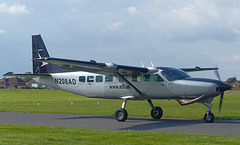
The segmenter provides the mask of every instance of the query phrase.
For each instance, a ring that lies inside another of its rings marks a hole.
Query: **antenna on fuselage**
[[[151,62],[152,67],[154,67],[154,65],[152,61]]]
[[[145,67],[143,63],[142,62],[141,60],[140,62],[143,68],[144,67]]]

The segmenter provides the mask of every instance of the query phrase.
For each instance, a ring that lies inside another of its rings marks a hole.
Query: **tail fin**
[[[46,64],[42,62],[34,61],[35,59],[45,57],[49,57],[49,55],[44,43],[42,39],[41,35],[32,35],[32,50],[33,66],[33,74],[48,73],[50,72],[48,71],[51,66],[51,64]]]
[[[79,71],[79,68],[75,68],[71,66],[71,67],[65,65],[61,66],[60,66],[56,64],[46,63],[45,62],[33,61],[39,58],[50,57],[45,45],[41,36],[42,35],[32,35],[32,50],[33,68],[33,74],[37,74],[46,75],[52,73],[59,73],[68,72]]]

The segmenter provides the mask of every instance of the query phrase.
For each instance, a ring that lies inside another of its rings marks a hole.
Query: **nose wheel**
[[[213,113],[209,112],[208,112],[204,115],[204,119],[206,123],[212,123],[213,122],[215,118]]]
[[[212,105],[209,103],[206,105],[205,103],[204,105],[208,107],[208,111],[207,112],[204,116],[204,119],[206,123],[212,123],[214,121],[215,117],[213,113],[212,114],[211,109]]]

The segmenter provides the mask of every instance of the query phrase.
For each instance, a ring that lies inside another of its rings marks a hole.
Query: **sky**
[[[240,0],[143,0],[42,0],[0,0],[0,76],[10,71],[17,73],[23,73],[32,71],[31,35],[37,34],[41,35],[50,54],[50,56],[55,57],[88,61],[93,60],[100,62],[111,62],[122,65],[141,66],[140,60],[146,66],[151,66],[151,62],[156,66],[165,66],[181,68],[198,66],[201,67],[218,67],[221,79],[225,80],[230,77],[240,78]],[[213,71],[190,73],[194,77],[201,77],[217,79]]]

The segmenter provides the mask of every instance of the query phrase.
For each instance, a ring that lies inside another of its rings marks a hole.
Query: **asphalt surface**
[[[30,113],[22,113],[4,112],[0,112],[0,124],[8,124],[29,125],[52,126],[74,127],[85,128],[97,129],[114,130],[131,130],[150,131],[154,131],[177,132],[195,133],[206,134],[231,135],[240,135],[240,120],[231,121],[229,120],[215,120],[214,123],[206,123],[200,119],[174,119],[164,118],[160,120],[153,120],[152,118],[142,117],[130,117],[124,122],[117,122],[113,116],[82,115],[62,114],[52,114]]]

